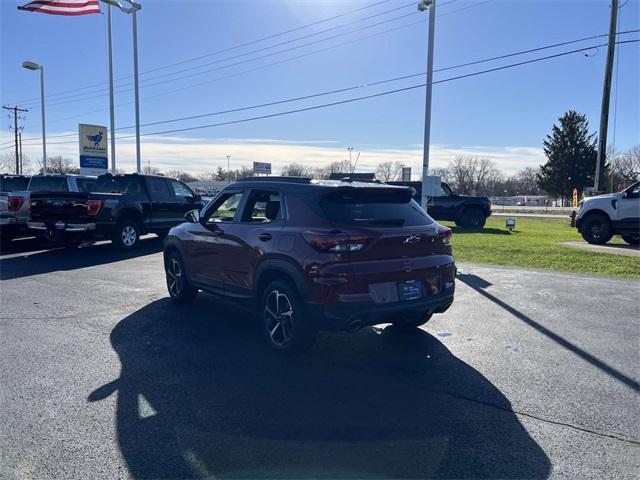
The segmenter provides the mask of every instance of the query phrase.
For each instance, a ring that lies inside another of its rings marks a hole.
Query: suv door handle
[[[259,234],[258,238],[262,241],[268,241],[272,239],[272,235],[269,233],[265,233],[267,232]]]

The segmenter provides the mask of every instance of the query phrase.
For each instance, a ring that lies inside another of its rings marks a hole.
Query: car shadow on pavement
[[[312,351],[298,358],[285,358],[268,349],[251,318],[200,293],[193,305],[176,305],[168,299],[157,300],[122,320],[112,331],[110,340],[121,361],[120,377],[90,393],[88,402],[100,401],[112,394],[117,394],[116,428],[120,448],[133,478],[199,478],[230,477],[253,478],[545,478],[550,472],[550,460],[525,430],[504,395],[476,370],[451,354],[443,344],[423,330],[404,335],[392,327],[363,329],[355,333],[324,333]]]
[[[614,368],[605,362],[554,332],[497,297],[486,291],[492,284],[481,277],[471,274],[458,273],[456,279],[464,283],[486,298],[502,308],[517,318],[547,337],[575,354],[608,375],[622,383],[636,392],[640,392],[640,385],[637,381]]]
[[[87,245],[80,248],[65,248],[61,246],[38,242],[34,239],[11,249],[1,252],[4,257],[0,257],[0,280],[6,280],[25,277],[58,271],[66,271],[116,262],[131,258],[162,252],[162,241],[153,235],[149,238],[141,239],[137,249],[130,251],[121,251],[114,248],[110,242],[96,245]]]

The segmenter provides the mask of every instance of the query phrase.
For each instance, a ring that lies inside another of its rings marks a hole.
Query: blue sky
[[[416,2],[393,0],[267,41],[141,75],[141,123],[145,123],[264,103],[423,72],[425,68],[427,15],[416,13]],[[540,147],[555,120],[570,108],[587,114],[594,132],[598,127],[606,48],[601,48],[480,76],[434,85],[432,138],[434,165],[443,166],[456,155],[466,153],[488,156],[509,173],[544,161]],[[293,161],[321,163],[344,158],[347,145],[362,153],[362,169],[373,168],[380,159],[401,160],[419,170],[424,118],[424,89],[415,90],[299,114],[187,132],[143,137],[142,158],[164,169],[177,168],[198,172],[225,165],[227,152],[236,167],[254,160],[272,161],[276,166]],[[106,15],[65,17],[18,11],[15,0],[1,0],[1,103],[26,105],[30,109],[25,124],[24,138],[40,136],[39,75],[19,67],[26,59],[45,64],[47,97],[47,129],[50,136],[76,132],[78,123],[108,124]],[[378,1],[147,1],[138,16],[140,68],[143,72],[224,49],[373,4]],[[609,4],[607,0],[530,1],[441,0],[436,23],[435,69],[517,51],[608,32]],[[615,147],[624,150],[640,140],[640,46],[634,44],[619,46],[608,142],[612,143],[615,111]],[[422,83],[423,78],[416,78],[278,106],[142,128],[143,133],[240,119],[367,95]],[[132,74],[131,18],[114,10],[114,77],[125,77]],[[605,42],[605,37],[541,52],[434,74],[436,80]],[[116,128],[134,124],[130,77],[116,84]],[[621,0],[619,30],[640,29],[640,1]],[[72,136],[49,140],[49,155],[62,154],[77,159],[77,147]],[[117,142],[118,165],[130,171],[134,154],[131,138]],[[358,29],[363,30],[258,60],[257,57]],[[25,153],[36,159],[40,151],[39,140],[25,141]],[[0,145],[11,139],[7,121],[0,123]],[[176,81],[170,79],[217,68],[217,70]],[[300,40],[295,39],[334,27],[332,31]],[[116,137],[130,135],[134,130],[121,130]],[[290,42],[277,48],[264,49],[280,42]],[[640,38],[640,33],[626,35],[624,39]],[[291,58],[334,46],[327,51]],[[392,9],[397,11],[361,20]],[[241,56],[256,49],[266,50]]]

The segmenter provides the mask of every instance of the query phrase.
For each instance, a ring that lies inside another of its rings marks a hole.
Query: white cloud
[[[144,165],[148,160],[151,165],[162,170],[176,169],[199,173],[215,170],[219,166],[226,169],[226,155],[231,155],[231,168],[250,166],[252,161],[272,162],[276,174],[285,163],[297,162],[313,167],[348,158],[346,147],[338,146],[336,141],[323,140],[293,141],[255,138],[251,139],[222,138],[209,140],[198,138],[163,136],[142,137],[141,155]],[[545,158],[541,148],[525,146],[465,146],[433,145],[431,149],[431,168],[443,167],[458,155],[472,155],[486,157],[494,161],[500,169],[509,175],[528,166],[537,166],[545,162]],[[403,148],[363,147],[356,171],[373,171],[381,161],[400,161],[412,167],[415,177],[421,173],[422,147],[414,144]],[[73,137],[54,138],[54,135],[63,135],[75,132],[61,132],[50,135],[47,151],[48,156],[60,155],[72,158],[78,158],[78,147]],[[135,170],[135,145],[133,137],[119,140],[116,152],[117,166],[127,171]],[[23,149],[25,156],[34,159],[41,157],[41,143],[36,139],[24,143]],[[13,139],[8,132],[1,132],[0,145]],[[8,148],[0,153],[12,153],[14,149]],[[357,146],[353,155],[355,161]]]

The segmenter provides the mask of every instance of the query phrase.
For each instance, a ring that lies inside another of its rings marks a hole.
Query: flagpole
[[[139,103],[139,93],[138,70],[138,55],[137,32],[137,18],[136,13],[139,7],[135,4],[133,4],[132,20],[133,24],[133,44],[134,68],[135,116],[136,142],[136,157],[137,173],[141,174],[140,134],[140,126]]]
[[[114,104],[113,79],[112,50],[112,32],[111,9],[111,5],[107,4],[107,11],[108,35],[108,50],[109,64],[108,68],[109,72],[109,90],[110,112],[111,155],[111,170],[114,175],[116,172],[116,163],[115,140],[115,127]]]

